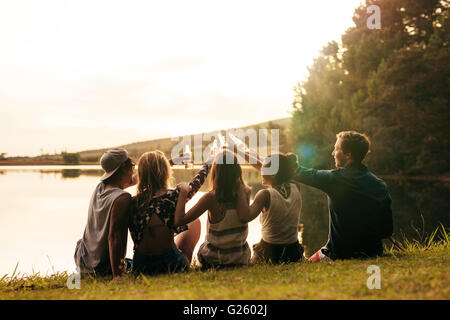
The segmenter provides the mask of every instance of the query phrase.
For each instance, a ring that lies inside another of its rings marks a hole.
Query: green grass
[[[186,273],[164,275],[149,277],[140,276],[136,277],[127,276],[113,283],[107,278],[99,279],[89,278],[81,280],[81,289],[70,290],[66,287],[67,273],[58,273],[51,276],[42,277],[38,274],[30,276],[5,275],[0,281],[0,299],[175,299],[189,300],[204,299],[254,299],[258,300],[271,299],[450,299],[450,283],[448,273],[450,269],[450,244],[447,233],[442,226],[440,241],[429,242],[431,235],[424,243],[406,242],[401,249],[390,248],[385,256],[371,259],[356,259],[316,264],[305,262],[280,265],[261,264],[243,268],[202,271],[197,267]],[[367,269],[369,265],[378,265],[381,271],[381,289],[368,289],[366,284],[369,276]]]

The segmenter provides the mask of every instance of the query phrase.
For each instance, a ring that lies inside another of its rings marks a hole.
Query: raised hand
[[[178,164],[182,164],[191,163],[192,161],[192,155],[189,150],[189,152],[186,152],[181,156],[170,159],[170,163],[171,165]]]
[[[218,133],[217,137],[218,137],[219,144],[218,145],[219,149],[226,149],[227,147],[227,143],[226,145],[225,139],[222,135],[221,133]]]
[[[206,163],[207,164],[211,165],[214,161],[214,158],[215,160],[217,154],[221,151],[221,148],[219,148],[219,145],[216,139],[215,139],[213,143],[213,146],[211,147],[209,157],[207,158]]]
[[[177,184],[177,187],[180,191],[180,195],[187,196],[190,191],[192,190],[192,186],[185,182],[184,182]]]

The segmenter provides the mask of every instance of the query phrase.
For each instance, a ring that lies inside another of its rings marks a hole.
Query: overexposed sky
[[[361,0],[285,1],[216,0],[200,1],[124,1],[5,0],[0,3],[0,151],[13,155],[33,155],[65,151],[73,152],[95,148],[109,147],[143,140],[236,127],[289,116],[293,97],[293,86],[307,76],[307,68],[325,44],[332,40],[340,41],[340,37],[348,27],[353,26],[352,15]]]

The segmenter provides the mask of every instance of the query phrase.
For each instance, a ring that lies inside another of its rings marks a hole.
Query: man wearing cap
[[[105,172],[93,193],[90,201],[87,224],[82,238],[77,243],[75,253],[75,262],[80,271],[84,273],[90,273],[96,275],[105,275],[112,274],[114,278],[120,277],[123,267],[123,263],[126,252],[127,242],[128,209],[131,198],[130,194],[123,190],[129,187],[136,184],[136,176],[133,174],[135,165],[125,149],[113,149],[104,153],[100,160],[101,165]]]

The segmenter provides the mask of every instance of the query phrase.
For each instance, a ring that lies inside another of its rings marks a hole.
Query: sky
[[[361,0],[283,1],[237,1],[195,0],[173,1],[120,1],[9,0],[0,2],[0,152],[6,152],[7,156],[24,155],[32,156],[47,153],[71,152],[108,147],[157,138],[198,133],[247,125],[290,116],[294,85],[308,76],[307,69],[325,44],[333,40],[338,41],[347,28],[353,26],[352,15]]]

